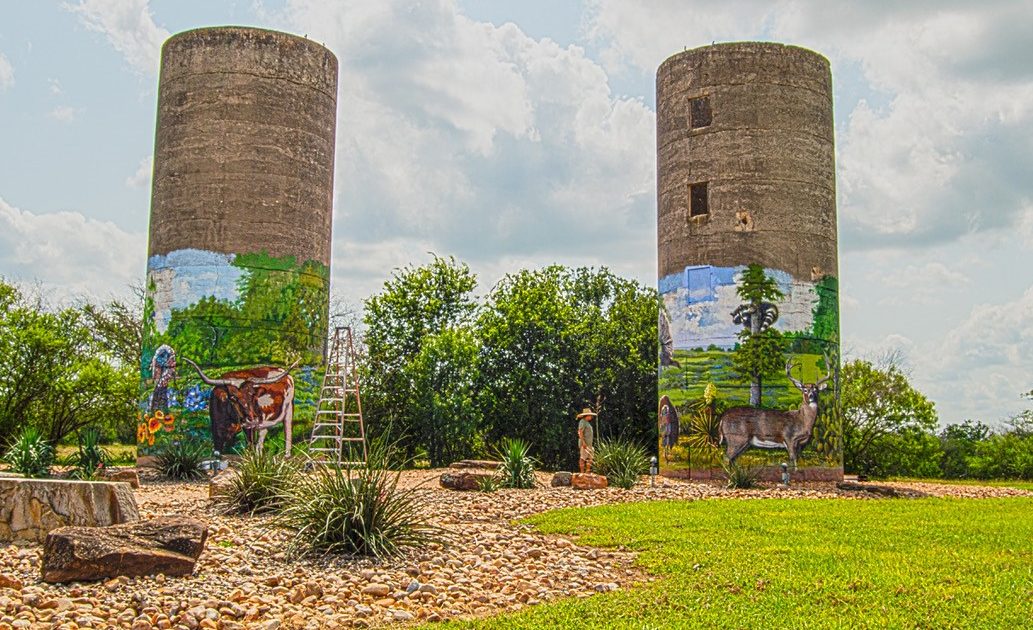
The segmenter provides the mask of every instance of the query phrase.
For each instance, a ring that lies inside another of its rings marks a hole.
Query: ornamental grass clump
[[[496,449],[496,454],[501,463],[497,471],[500,487],[526,489],[536,487],[535,469],[539,462],[529,455],[529,446],[522,440],[514,438],[507,438],[502,440],[501,447]]]
[[[633,487],[641,475],[648,472],[650,463],[648,454],[645,449],[638,444],[624,439],[614,439],[612,440],[601,440],[595,450],[595,469],[600,474],[606,476],[609,484],[624,489],[629,489]]]
[[[282,453],[248,447],[244,451],[239,462],[235,467],[235,474],[217,499],[220,508],[226,513],[254,515],[279,511],[301,473],[301,459],[287,457]]]
[[[366,465],[357,467],[316,464],[313,473],[300,475],[290,487],[276,521],[277,525],[294,531],[287,552],[296,556],[337,553],[383,558],[397,555],[408,548],[419,547],[440,541],[440,529],[429,524],[417,500],[413,489],[398,489],[400,472],[391,470],[389,464],[392,459],[391,446],[375,442],[370,447]]]
[[[11,442],[3,458],[10,467],[12,471],[29,478],[43,478],[49,476],[51,467],[55,459],[55,452],[53,446],[48,443],[37,428],[29,426],[24,428],[17,438]]]
[[[205,474],[202,466],[206,453],[204,446],[187,441],[178,441],[162,447],[155,457],[154,466],[161,475],[169,479],[180,481],[191,481],[203,478]]]

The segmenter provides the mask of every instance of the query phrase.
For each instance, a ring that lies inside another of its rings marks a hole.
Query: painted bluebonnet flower
[[[211,393],[211,389],[203,389],[198,385],[192,385],[185,390],[183,405],[187,411],[201,411],[207,409]]]

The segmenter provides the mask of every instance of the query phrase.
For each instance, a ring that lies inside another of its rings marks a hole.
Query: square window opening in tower
[[[712,121],[712,114],[708,95],[693,99],[690,99],[690,128],[694,129],[709,126]]]
[[[708,197],[708,182],[703,182],[689,185],[690,207],[690,217],[703,216],[709,214]]]

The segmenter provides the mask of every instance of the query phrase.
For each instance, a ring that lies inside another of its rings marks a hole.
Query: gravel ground
[[[553,509],[633,501],[666,500],[796,498],[877,498],[864,492],[840,492],[830,483],[799,484],[790,489],[728,490],[715,485],[659,479],[655,488],[647,480],[629,491],[614,489],[584,491],[548,487],[549,475],[540,475],[543,487],[533,490],[501,490],[492,494],[447,491],[436,487],[437,471],[403,472],[402,485],[417,492],[431,520],[446,530],[444,545],[429,547],[386,562],[325,557],[293,563],[284,554],[285,533],[270,528],[268,519],[221,516],[209,504],[206,484],[147,483],[135,493],[143,518],[181,514],[207,520],[211,536],[193,577],[120,578],[93,584],[48,585],[39,581],[40,546],[8,546],[0,549],[0,628],[161,628],[268,629],[358,627],[494,614],[564,597],[586,597],[652,579],[632,567],[632,554],[580,546],[565,538],[543,536],[512,520]],[[915,495],[970,497],[1033,496],[1033,492],[1007,488],[894,482],[880,484],[913,491]]]

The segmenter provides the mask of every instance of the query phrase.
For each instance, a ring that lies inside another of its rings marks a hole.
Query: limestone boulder
[[[209,480],[209,499],[214,499],[220,496],[227,494],[233,483],[237,475],[237,471],[231,467],[218,473]]]
[[[128,469],[109,468],[104,470],[102,474],[103,480],[117,482],[124,482],[129,484],[134,489],[140,488],[140,480],[139,475],[136,470]]]
[[[198,520],[182,517],[164,517],[107,527],[63,527],[49,533],[44,544],[42,567],[42,579],[47,582],[93,581],[120,576],[139,576],[161,574],[168,576],[188,575],[192,573],[197,560],[204,548],[208,533],[206,524]]]
[[[440,485],[444,488],[455,490],[478,490],[480,481],[489,479],[493,477],[493,473],[470,472],[449,470],[441,474],[439,481]]]
[[[574,473],[571,477],[571,487],[578,489],[602,489],[608,487],[608,482],[605,476],[589,473]]]
[[[551,487],[568,487],[571,485],[572,473],[570,472],[561,471],[555,473],[551,481]]]
[[[18,540],[36,542],[43,542],[50,531],[63,526],[105,526],[136,521],[140,517],[130,484],[120,482],[2,478],[0,482],[0,540],[9,541]]]

